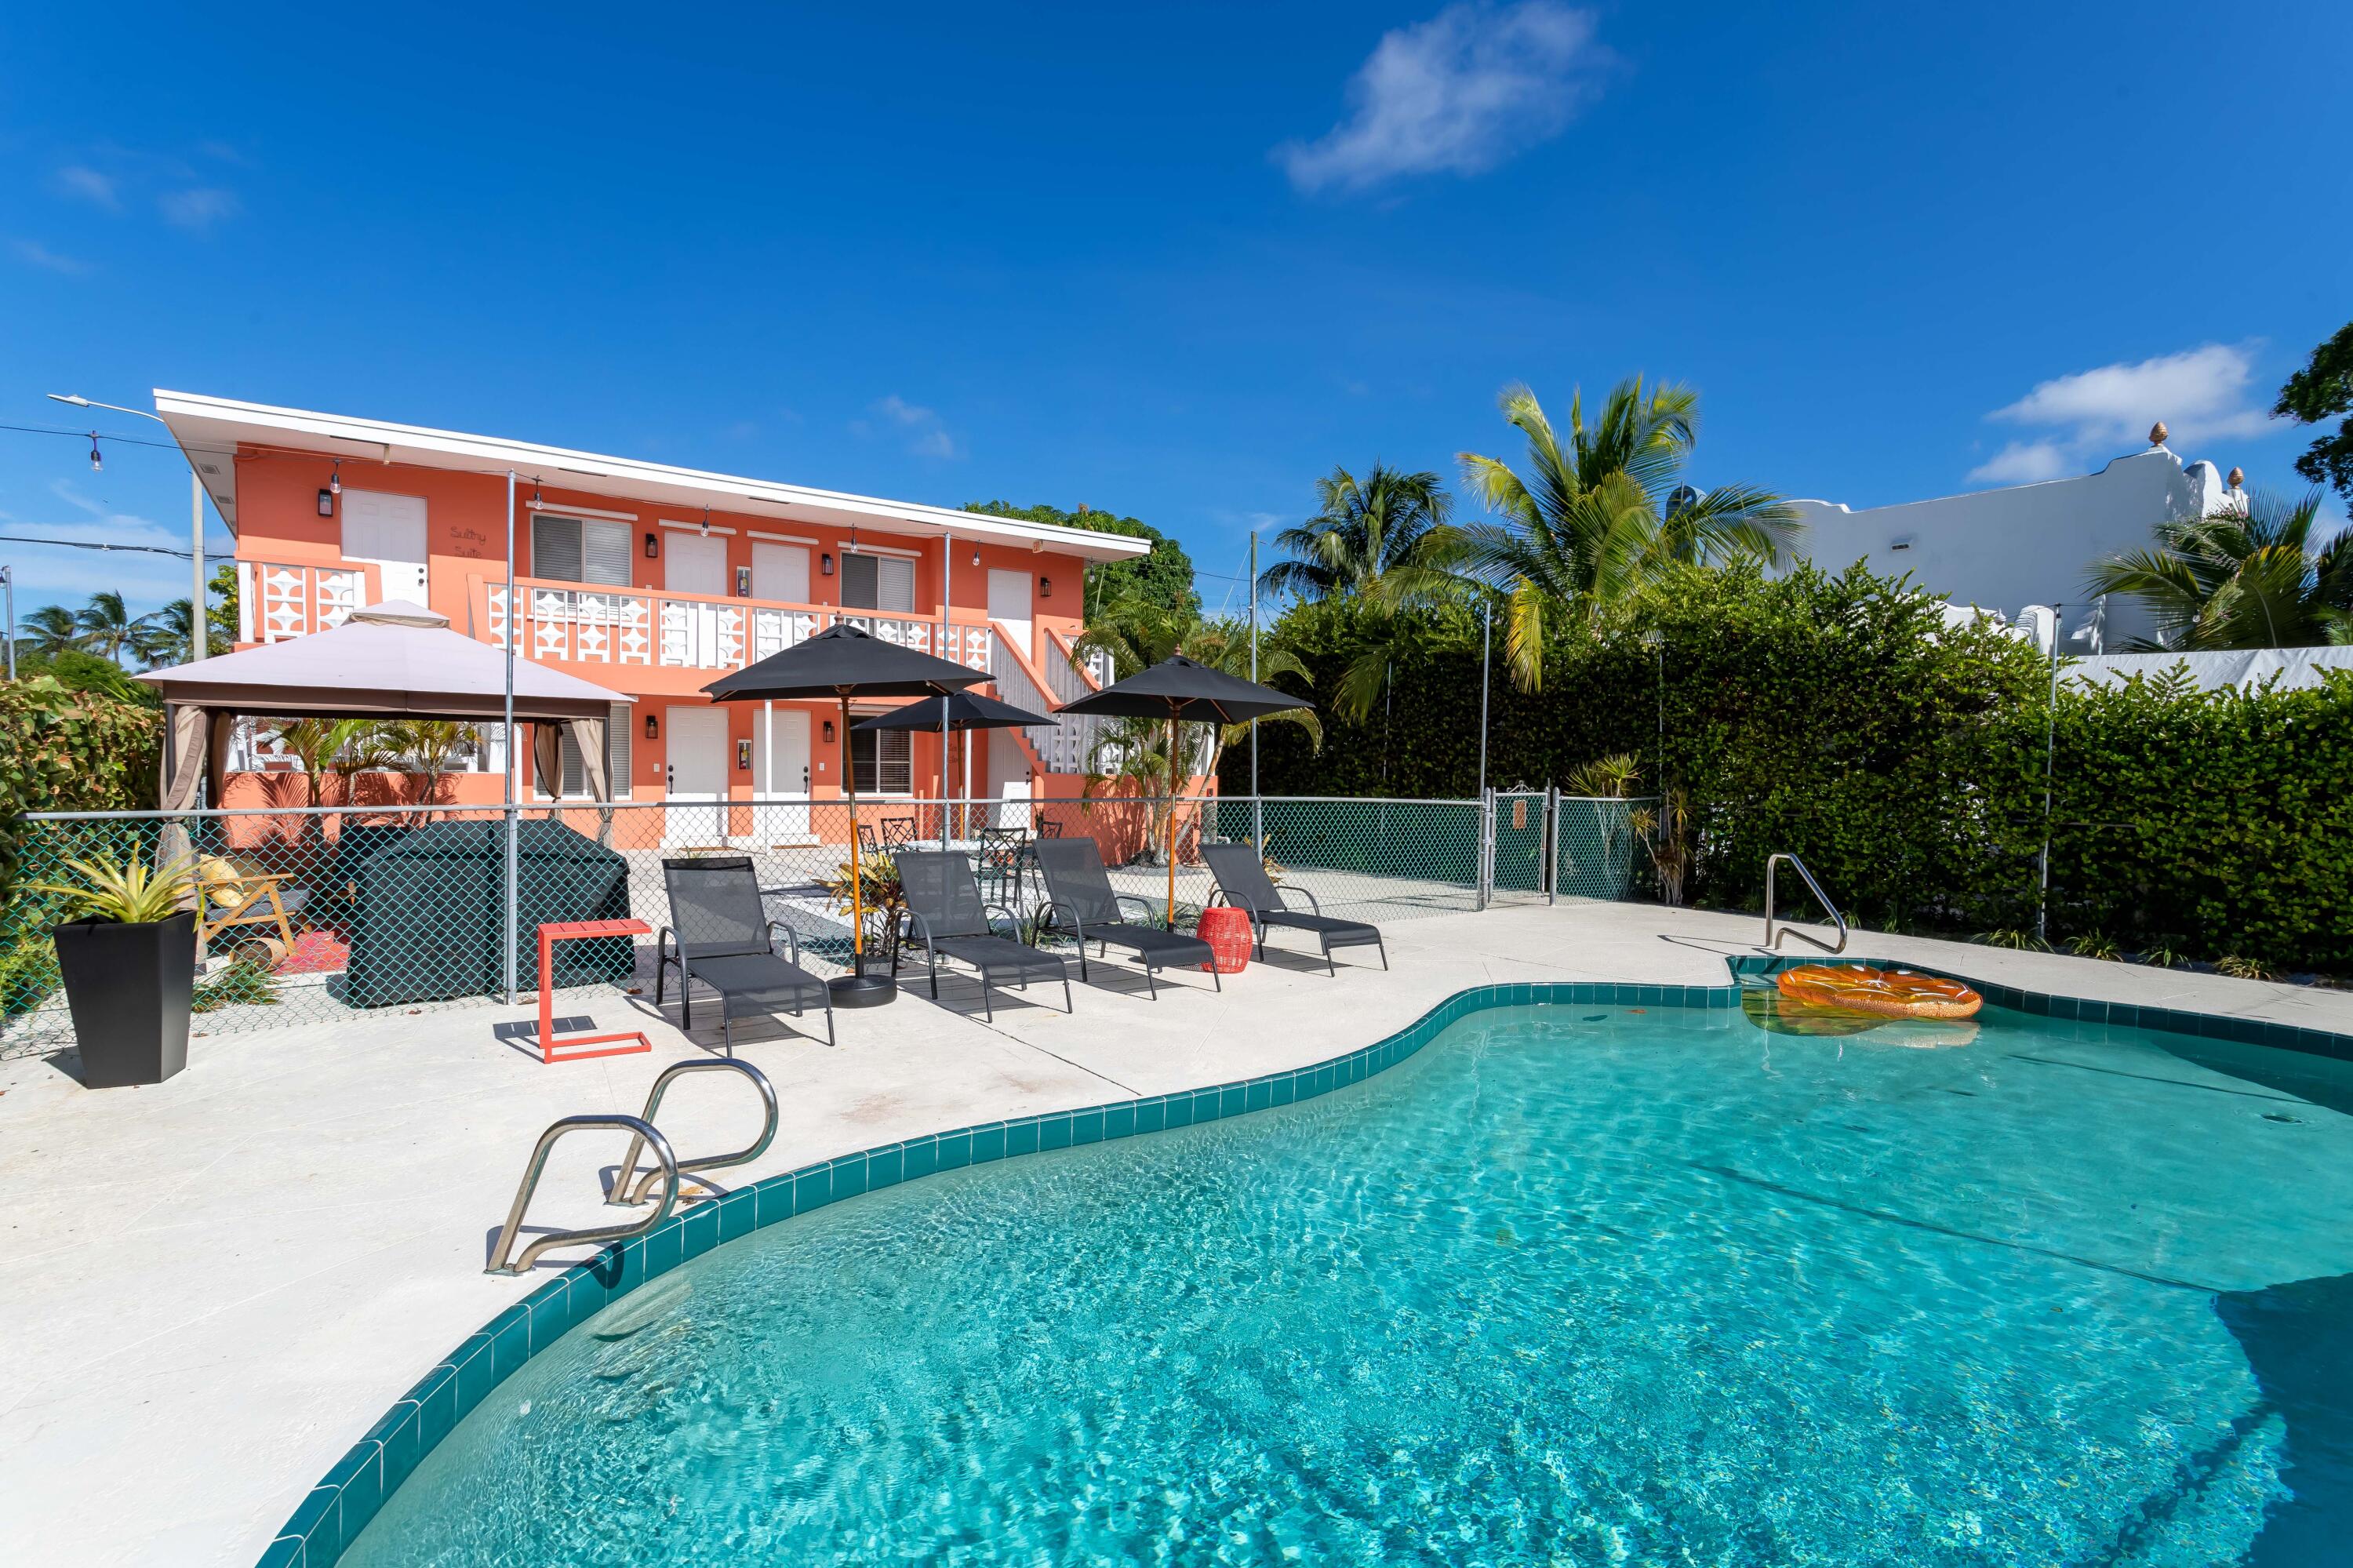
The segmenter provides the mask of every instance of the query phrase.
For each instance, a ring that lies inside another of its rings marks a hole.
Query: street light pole
[[[190,471],[192,550],[191,640],[190,662],[205,660],[208,652],[208,620],[204,532],[204,487],[192,461]],[[170,428],[169,423],[160,416],[145,410],[98,402],[78,395],[48,394],[49,399],[77,407],[102,408],[148,418]],[[13,662],[14,615],[9,625]]]
[[[13,609],[13,566],[0,566],[0,594],[5,594],[5,610],[6,624],[5,660],[6,679],[13,683],[16,677],[16,623]]]

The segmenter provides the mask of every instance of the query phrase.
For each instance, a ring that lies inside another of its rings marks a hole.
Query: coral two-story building
[[[838,709],[827,704],[712,704],[706,683],[846,619],[883,638],[988,671],[1002,700],[1044,713],[1093,687],[1101,674],[1074,658],[1086,566],[1145,554],[1145,540],[482,436],[157,389],[154,401],[236,539],[240,647],[323,630],[362,606],[391,599],[423,602],[463,632],[498,645],[509,627],[508,520],[511,514],[520,653],[630,697],[607,727],[607,770],[617,798],[733,804],[712,821],[742,823],[745,806],[772,808],[758,832],[790,832],[808,803],[841,793]],[[954,736],[881,733],[852,736],[860,797],[937,798],[943,789],[995,800],[1080,793],[1086,732],[1061,726]],[[500,798],[503,738],[495,736],[454,792],[470,802]],[[528,747],[520,756],[527,800],[581,796],[584,772],[567,740],[562,779],[532,779]],[[247,739],[246,768],[268,768],[267,743]]]

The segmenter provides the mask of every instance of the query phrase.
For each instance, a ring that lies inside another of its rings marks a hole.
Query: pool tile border
[[[959,1128],[804,1166],[677,1212],[659,1228],[565,1270],[467,1338],[393,1405],[306,1496],[259,1560],[260,1568],[330,1568],[433,1448],[512,1372],[580,1323],[643,1284],[721,1245],[839,1201],[934,1174],[1038,1152],[1174,1129],[1314,1098],[1357,1083],[1409,1058],[1440,1032],[1468,1015],[1493,1008],[1540,1004],[1736,1010],[1742,982],[1806,962],[1876,963],[1967,982],[1996,1005],[2036,1014],[2246,1043],[2353,1061],[2353,1036],[2240,1017],[2100,1001],[2029,991],[1918,964],[1857,959],[1814,959],[1796,956],[1726,955],[1732,983],[1715,987],[1584,981],[1491,984],[1454,993],[1397,1034],[1321,1063],[1226,1084]]]

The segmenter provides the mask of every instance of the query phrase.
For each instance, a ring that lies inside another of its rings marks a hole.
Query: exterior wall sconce
[[[736,567],[734,571],[735,593],[738,597],[749,598],[752,594],[752,573],[749,566]]]
[[[830,552],[820,552],[820,575],[830,577],[835,575],[834,557]]]
[[[825,743],[831,744],[835,739],[835,727],[834,721],[830,719],[825,719],[822,725],[822,738]]]
[[[970,565],[975,567],[978,567],[983,561],[979,550],[976,547],[971,554]]]
[[[752,766],[752,741],[748,738],[737,739],[736,746],[737,768],[741,770],[749,770]]]
[[[335,514],[335,495],[328,489],[323,487],[318,490],[316,499],[317,515],[323,517],[332,517]]]
[[[1041,598],[1050,599],[1052,590],[1050,577],[1041,575],[1039,578],[1039,593]]]
[[[649,711],[645,716],[644,725],[645,738],[650,739],[659,739],[658,716]]]
[[[340,479],[340,461],[336,461],[333,466],[328,488],[330,493],[339,497],[342,493]]]
[[[649,559],[658,558],[660,553],[659,535],[653,531],[649,531],[644,535],[643,550],[644,556]]]

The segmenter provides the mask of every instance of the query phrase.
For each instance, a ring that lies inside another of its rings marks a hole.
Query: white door
[[[989,619],[1004,626],[1025,659],[1036,660],[1032,625],[1031,579],[1028,571],[991,569],[988,574],[987,600]]]
[[[755,718],[754,763],[754,833],[758,845],[811,842],[809,799],[811,767],[809,712],[799,708],[778,709],[765,704]]]
[[[726,597],[726,537],[664,529],[664,587],[673,593]],[[715,604],[672,600],[664,605],[665,660],[702,668],[720,666],[720,607]]]
[[[995,810],[995,825],[1000,829],[1029,828],[1030,789],[1028,756],[1009,730],[988,729],[988,748],[990,791],[1001,802]]]
[[[803,546],[755,541],[752,545],[753,597],[758,600],[799,604],[809,603],[809,551]]]
[[[665,844],[718,847],[726,842],[724,804],[703,806],[704,802],[724,802],[727,782],[727,716],[724,709],[707,706],[668,706],[664,719],[667,744]]]
[[[382,600],[402,599],[423,605],[427,603],[427,507],[425,498],[345,488],[339,499],[343,558],[378,566]]]

